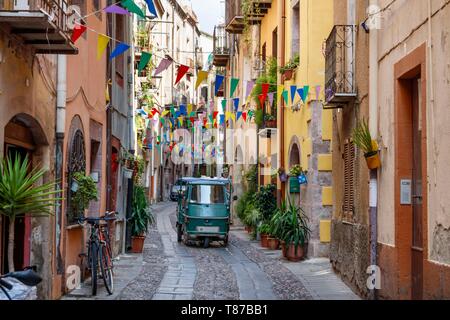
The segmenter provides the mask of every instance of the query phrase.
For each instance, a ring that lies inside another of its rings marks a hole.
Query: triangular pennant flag
[[[180,105],[180,108],[179,113],[182,115],[187,115],[186,105]]]
[[[173,61],[169,59],[163,58],[165,59],[162,59],[159,65],[155,71],[154,76],[156,76],[158,75],[165,70],[171,65]]]
[[[281,102],[279,101],[281,100],[284,89],[284,85],[278,85],[277,88],[277,102]]]
[[[234,108],[235,112],[237,112],[239,108],[240,100],[240,98],[234,98],[233,100],[234,104]]]
[[[173,117],[175,114],[175,110],[174,106],[171,106],[170,108],[170,112]]]
[[[274,94],[273,92],[268,94],[269,100],[270,107],[271,106],[273,106],[274,98]]]
[[[234,121],[232,122],[236,122],[236,114],[235,113],[231,113],[231,119]]]
[[[110,38],[102,34],[100,34],[98,35],[97,52],[97,60],[101,60],[100,59],[102,56],[107,47],[110,40]]]
[[[282,94],[285,104],[286,105],[290,104],[289,103],[288,98],[288,91],[286,90],[284,90]]]
[[[222,75],[216,75],[215,88],[215,96],[217,96],[217,94],[224,80],[224,76]]]
[[[86,26],[82,25],[76,25],[74,28],[73,35],[72,33],[71,41],[74,43],[78,40],[87,29]]]
[[[232,98],[237,88],[239,81],[240,80],[236,78],[232,78],[230,82],[230,98]]]
[[[124,43],[119,43],[115,49],[113,51],[110,56],[110,59],[112,59],[121,54],[122,54],[130,48],[130,46]]]
[[[218,111],[214,111],[213,115],[213,119],[216,119],[218,114],[220,113]]]
[[[142,52],[141,58],[138,67],[138,71],[140,72],[145,69],[145,68],[151,60],[152,54],[147,52]]]
[[[176,80],[175,85],[177,85],[179,81],[180,81],[189,70],[189,66],[184,65],[180,65],[177,73],[177,77]]]
[[[191,115],[192,109],[192,104],[188,104],[187,107],[187,114],[191,116],[193,115]]]
[[[214,119],[214,118],[211,114],[209,117],[210,123],[212,123]]]
[[[242,112],[238,111],[240,112],[237,112],[236,116],[237,116],[236,120],[239,120],[242,115]]]
[[[303,89],[303,93],[302,100],[305,102],[303,103],[307,103],[310,87],[311,86],[305,85]]]
[[[121,5],[129,11],[136,14],[145,19],[146,18],[145,14],[140,7],[135,4],[134,1],[130,0],[122,0],[121,3]]]
[[[158,16],[157,13],[153,0],[145,0],[145,1],[147,4],[149,11],[152,15],[156,17]]]
[[[260,108],[264,108],[264,102],[265,104],[266,96],[264,94],[260,94],[258,98],[259,98],[260,106]]]
[[[265,83],[265,84],[260,85],[262,86],[262,96],[263,94],[265,98],[267,97],[269,89],[270,84]]]
[[[298,89],[297,90],[297,91],[302,101],[305,102],[304,99],[304,88],[300,88]]]
[[[225,122],[225,116],[226,115],[222,114],[220,116],[220,123],[222,126]]]
[[[226,114],[226,121],[228,121],[231,117],[231,112],[227,111]]]
[[[226,110],[227,105],[227,101],[228,100],[224,99],[222,101],[222,107],[224,113]]]
[[[208,72],[206,71],[199,71],[197,76],[197,80],[195,86],[196,91],[197,89],[202,82],[207,79],[208,75]]]
[[[242,115],[244,122],[248,121],[247,120],[247,112],[243,112]]]
[[[160,119],[161,124],[164,126],[165,122],[165,120],[162,116]]]
[[[319,101],[319,99],[321,91],[321,85],[317,85],[315,88],[316,92],[316,100]]]
[[[163,117],[164,117],[168,114],[169,114],[170,111],[168,110],[164,110],[161,115]]]
[[[295,96],[297,91],[297,87],[296,85],[292,85],[291,88],[291,100],[293,104],[294,102]]]
[[[115,5],[111,5],[111,6],[106,7],[103,11],[107,13],[119,14],[124,15],[130,15],[130,12],[127,10],[119,6]]]
[[[255,85],[255,81],[247,81],[246,97],[245,100],[247,100],[253,90],[253,89]]]
[[[178,117],[178,120],[180,124],[180,126],[183,126],[183,117]]]

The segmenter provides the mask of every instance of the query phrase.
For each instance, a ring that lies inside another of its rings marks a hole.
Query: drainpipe
[[[282,67],[285,63],[286,36],[286,5],[285,0],[281,1],[281,12],[282,12],[280,28],[281,40],[281,46],[279,46],[280,64]],[[282,99],[279,107],[280,121],[280,132],[279,136],[280,152],[281,153],[279,158],[280,160],[279,166],[283,167],[285,163],[285,150],[284,146],[285,134],[285,127],[284,123],[285,115],[284,100]],[[281,185],[281,192],[279,202],[280,203],[285,199],[286,193],[286,184],[282,182]],[[279,79],[280,79],[279,84],[284,80],[281,75],[278,75]]]
[[[56,188],[59,190],[63,190],[63,157],[65,129],[66,107],[67,85],[67,57],[64,55],[58,55],[57,60],[57,93],[56,126],[55,171],[55,176],[57,183]],[[56,260],[56,270],[58,275],[63,275],[64,279],[64,264],[61,245],[62,222],[63,202],[62,200],[58,200],[56,204],[55,220]],[[56,197],[62,199],[62,192],[59,192]]]
[[[369,41],[369,93],[369,127],[371,135],[374,139],[378,139],[378,31],[375,27],[370,30]],[[370,175],[369,209],[370,213],[369,217],[370,233],[370,265],[377,266],[377,224],[378,190],[378,170],[371,170]],[[372,300],[377,300],[377,289],[372,289],[370,295]],[[378,5],[378,0],[371,0],[370,5]]]

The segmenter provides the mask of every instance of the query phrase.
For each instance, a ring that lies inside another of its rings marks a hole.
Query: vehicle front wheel
[[[180,243],[182,240],[183,233],[182,231],[182,227],[179,223],[177,226],[177,241]]]
[[[226,245],[227,247],[229,240],[229,236],[227,235],[223,241],[225,247]]]

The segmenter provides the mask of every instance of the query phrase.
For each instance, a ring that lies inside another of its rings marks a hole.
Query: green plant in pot
[[[376,141],[374,141],[371,135],[367,121],[364,119],[354,128],[352,138],[353,138],[353,142],[359,149],[363,151],[367,164],[368,168],[372,170],[377,169],[381,166],[381,163],[378,150],[378,145]]]
[[[144,244],[148,230],[148,226],[154,223],[154,218],[149,206],[144,187],[140,185],[136,185],[134,189],[132,203],[132,215],[131,219],[132,241],[132,253],[142,253]]]
[[[39,183],[44,177],[46,170],[38,168],[32,168],[30,171],[30,163],[28,157],[23,158],[17,155],[12,159],[12,157],[4,158],[0,161],[0,214],[8,218],[9,228],[7,255],[8,271],[15,272],[14,257],[15,235],[15,220],[26,216],[39,217],[47,217],[52,214],[52,208],[55,204],[55,202],[63,199],[54,197],[62,191],[55,189],[57,182],[50,182],[39,185]]]
[[[261,246],[267,248],[268,246],[268,237],[270,236],[271,232],[271,227],[269,223],[263,223],[258,227],[258,231],[260,234],[261,242]]]
[[[78,214],[84,214],[86,209],[88,209],[91,201],[98,201],[98,193],[97,186],[94,180],[91,176],[87,175],[83,172],[77,172],[73,174],[73,183],[72,188],[73,192],[71,200],[72,209]]]
[[[279,68],[280,73],[285,76],[285,80],[291,80],[293,76],[294,72],[298,67],[300,64],[300,58],[298,54],[297,54],[291,59],[290,59],[288,63],[284,66]]]
[[[284,248],[283,252],[286,258],[291,261],[299,261],[305,257],[308,243],[311,233],[311,231],[308,226],[308,218],[302,208],[296,206],[290,202],[284,206],[284,212],[280,213],[279,221],[280,225],[277,230],[280,238],[284,244]]]
[[[261,220],[261,215],[254,203],[248,203],[250,204],[246,207],[245,214],[244,223],[247,227],[248,232],[252,235],[253,239],[255,237],[256,233],[256,229]]]

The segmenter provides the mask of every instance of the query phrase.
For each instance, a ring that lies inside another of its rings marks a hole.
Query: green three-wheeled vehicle
[[[217,178],[182,178],[181,184],[187,186],[181,190],[178,198],[177,221],[177,226],[178,242],[182,241],[187,245],[197,242],[201,242],[206,249],[212,241],[221,241],[227,246],[231,220],[230,211],[231,202],[237,198],[231,199],[231,183],[229,179]]]

